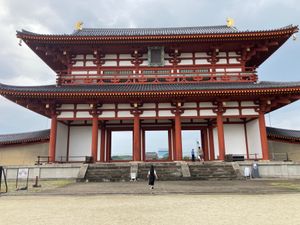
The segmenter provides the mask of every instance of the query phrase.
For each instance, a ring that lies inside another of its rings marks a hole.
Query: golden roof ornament
[[[226,19],[226,23],[227,27],[233,27],[234,25],[234,19],[229,17]]]
[[[76,21],[75,28],[77,30],[82,30],[83,26],[83,22],[82,21],[78,21],[77,23]]]

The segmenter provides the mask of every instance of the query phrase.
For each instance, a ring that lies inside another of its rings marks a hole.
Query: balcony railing
[[[96,74],[92,74],[88,71],[84,73],[81,73],[61,75],[58,78],[58,84],[66,85],[83,84],[109,84],[136,83],[140,84],[143,83],[188,83],[211,82],[252,82],[257,81],[257,77],[256,72],[253,68],[246,68],[246,72],[236,72],[232,71],[216,72],[212,72],[208,69],[189,67],[176,69],[156,67],[151,68],[145,68],[136,70],[132,68],[108,68],[102,69]]]

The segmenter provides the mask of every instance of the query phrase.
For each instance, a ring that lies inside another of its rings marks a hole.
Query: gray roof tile
[[[8,134],[0,135],[0,145],[16,144],[23,143],[30,143],[34,142],[45,141],[49,140],[50,135],[50,131],[48,128],[47,130],[43,130],[31,132],[22,133],[12,134]]]
[[[63,92],[68,93],[72,93],[76,92],[79,93],[83,92],[108,93],[141,92],[176,91],[189,91],[224,90],[232,90],[255,89],[278,88],[285,88],[300,87],[300,82],[272,82],[264,81],[256,83],[246,82],[242,83],[234,82],[230,83],[230,82],[195,83],[161,84],[113,84],[91,85],[70,85],[58,86],[54,85],[42,86],[12,86],[8,85],[0,84],[0,92],[6,91],[27,92],[50,92],[59,93]]]
[[[218,25],[216,26],[206,26],[184,27],[179,27],[157,28],[84,28],[80,30],[76,30],[70,34],[58,34],[58,36],[96,36],[100,37],[113,36],[142,36],[175,35],[182,35],[215,34],[222,34],[237,33],[260,32],[266,32],[284,30],[293,28],[297,29],[297,26],[289,25],[281,28],[264,30],[239,30],[235,27],[228,27],[225,25]],[[17,34],[22,34],[34,36],[38,35],[53,36],[57,36],[57,34],[40,34],[32,32],[25,30],[17,31]]]
[[[163,28],[97,28],[99,29],[91,28],[84,28],[81,30],[74,31],[72,35],[77,36],[141,36],[164,35],[176,35],[199,34],[206,34],[229,33],[234,33],[238,32],[236,28],[232,27],[222,26],[201,26],[197,27],[185,27]]]
[[[267,127],[267,133],[268,137],[272,137],[286,139],[291,139],[300,141],[300,131],[298,130],[292,130],[279,128],[271,127]]]

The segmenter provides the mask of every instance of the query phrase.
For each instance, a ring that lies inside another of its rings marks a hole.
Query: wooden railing
[[[96,74],[89,74],[89,70],[87,73],[81,73],[60,75],[57,80],[58,84],[66,85],[87,84],[109,84],[136,83],[187,83],[210,82],[252,82],[257,81],[257,77],[256,72],[254,68],[246,68],[246,72],[233,72],[229,71],[219,72],[212,72],[207,68],[202,68],[188,67],[176,69],[157,67],[145,68],[137,70],[130,68],[108,68],[102,69]]]

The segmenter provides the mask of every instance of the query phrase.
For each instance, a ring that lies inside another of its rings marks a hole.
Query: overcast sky
[[[234,18],[236,27],[242,30],[270,29],[282,27],[291,24],[300,24],[300,2],[296,0],[214,0],[93,0],[80,1],[70,0],[65,1],[61,0],[0,0],[0,24],[1,28],[0,43],[0,83],[15,85],[38,85],[53,84],[55,80],[55,73],[45,64],[24,44],[20,47],[15,35],[17,30],[25,29],[33,32],[57,34],[73,32],[74,24],[78,21],[84,21],[84,27],[109,27],[113,28],[120,27],[159,27],[182,26],[225,25],[227,16]],[[280,81],[300,81],[300,38],[296,41],[289,40],[258,69],[259,80]],[[50,126],[48,119],[28,110],[0,97],[0,134],[46,129]],[[300,103],[297,102],[273,112],[267,118],[267,123],[271,122],[272,126],[291,129],[300,129],[300,119],[299,115]]]

